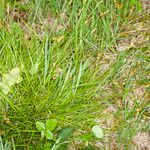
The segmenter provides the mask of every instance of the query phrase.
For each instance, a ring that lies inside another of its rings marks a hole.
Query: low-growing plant
[[[41,132],[41,136],[43,137],[47,137],[45,138],[51,140],[53,139],[53,135],[52,131],[56,128],[57,124],[57,120],[55,119],[48,119],[47,121],[46,119],[46,124],[45,124],[42,122],[37,121],[36,124],[36,128]]]
[[[69,137],[73,134],[74,130],[74,128],[65,128],[62,130],[60,132],[55,138],[54,134],[55,130],[58,124],[58,121],[55,119],[47,119],[45,125],[44,123],[40,121],[36,121],[36,127],[41,133],[41,137],[42,141],[44,137],[48,140],[50,141],[46,143],[45,142],[44,149],[46,150],[50,149],[53,150],[60,149],[60,147],[64,147],[64,144],[67,144],[67,141]]]

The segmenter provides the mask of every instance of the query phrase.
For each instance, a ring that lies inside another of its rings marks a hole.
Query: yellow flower
[[[61,42],[64,38],[64,36],[60,36],[56,37],[53,37],[52,40],[54,40],[56,42]]]
[[[115,7],[118,9],[121,9],[123,5],[123,4],[119,2],[116,0],[114,0]]]

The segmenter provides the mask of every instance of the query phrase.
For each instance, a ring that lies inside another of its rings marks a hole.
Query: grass
[[[44,122],[48,119],[56,119],[58,122],[58,128],[54,131],[55,141],[58,137],[59,133],[62,128],[71,127],[75,128],[74,134],[68,141],[69,147],[76,149],[88,149],[92,145],[93,149],[130,149],[141,147],[132,139],[139,133],[149,133],[149,97],[150,86],[149,75],[150,67],[149,38],[148,13],[143,11],[140,14],[135,4],[125,3],[121,6],[111,0],[106,2],[93,0],[77,1],[54,1],[56,0],[44,1],[41,0],[37,1],[31,1],[24,3],[13,1],[11,3],[4,1],[0,2],[0,56],[0,67],[1,81],[3,74],[7,74],[11,70],[16,67],[20,68],[21,72],[22,82],[13,85],[7,95],[1,89],[0,120],[0,134],[4,143],[11,142],[14,149],[42,149],[42,147],[48,140],[45,139],[41,140],[41,136],[35,125],[36,121],[40,121]],[[104,135],[103,139],[97,139],[91,134],[92,127],[97,124],[104,130]]]

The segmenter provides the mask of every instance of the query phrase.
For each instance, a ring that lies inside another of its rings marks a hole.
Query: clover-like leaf
[[[52,140],[53,138],[53,133],[49,130],[45,130],[44,134],[47,139]]]
[[[44,131],[45,129],[45,124],[42,122],[40,122],[36,121],[36,128],[40,131]]]
[[[2,82],[7,84],[11,87],[13,85],[17,83],[19,83],[23,80],[22,79],[20,75],[20,69],[16,67],[17,68],[13,68],[9,73],[1,75],[4,76],[2,78]]]
[[[92,128],[92,131],[96,137],[97,138],[103,138],[103,134],[104,136],[102,128],[100,126],[96,125]]]
[[[51,130],[49,131],[53,131],[56,127],[58,123],[56,119],[49,119],[47,120],[46,121],[46,129]]]
[[[6,96],[8,94],[10,90],[10,86],[8,84],[1,82],[0,83],[0,89]]]

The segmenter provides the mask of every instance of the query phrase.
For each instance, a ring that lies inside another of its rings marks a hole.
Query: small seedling
[[[57,124],[58,123],[56,119],[48,119],[47,121],[46,119],[46,124],[45,124],[42,122],[36,121],[36,128],[41,132],[41,136],[43,137],[47,137],[45,138],[51,140],[53,139],[53,135],[52,131],[56,128]]]
[[[64,147],[66,143],[66,141],[73,133],[74,132],[74,128],[65,128],[61,131],[57,140],[56,141],[54,140],[54,137],[52,130],[53,132],[57,126],[58,123],[56,119],[48,119],[45,124],[42,122],[36,121],[36,127],[41,133],[42,138],[47,137],[45,138],[49,140],[53,140],[56,142],[52,146],[51,142],[48,142],[48,146],[47,143],[44,149],[46,149],[46,150],[50,148],[51,146],[51,150],[63,149],[61,148]]]

